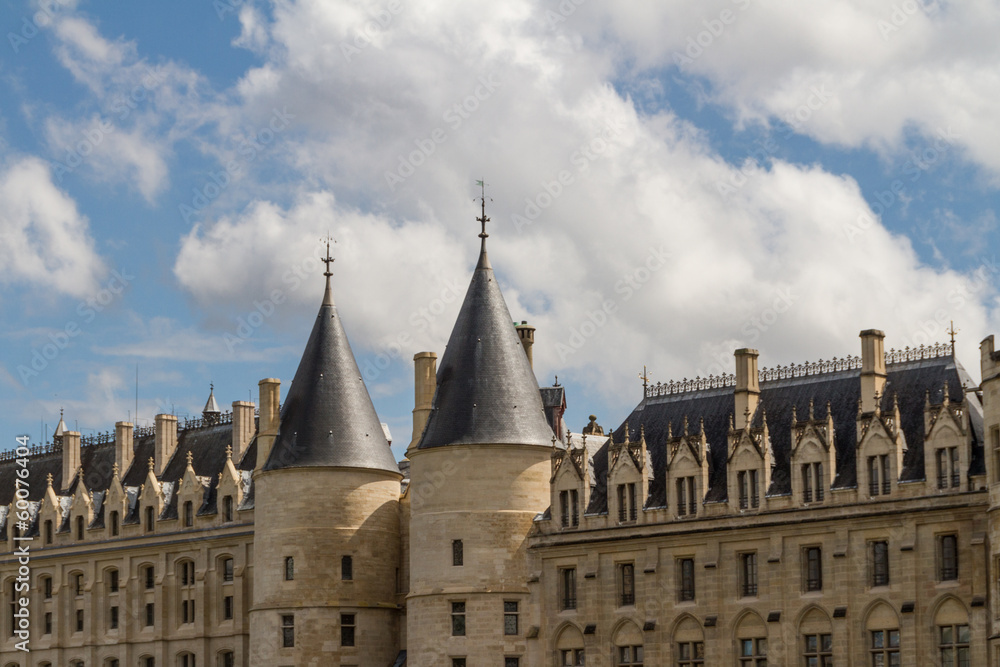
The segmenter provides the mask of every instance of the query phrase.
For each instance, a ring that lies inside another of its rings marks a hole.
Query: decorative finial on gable
[[[640,442],[644,442],[645,438],[644,423],[640,424]]]
[[[687,437],[689,434],[689,429],[688,418],[685,413],[682,420],[682,430],[683,436]]]
[[[151,473],[154,469],[155,465],[154,459],[153,457],[149,457],[148,462],[148,469]]]
[[[793,425],[798,423],[796,406],[793,403],[791,413],[791,420]]]
[[[734,414],[730,412],[729,419],[729,430],[731,431],[735,430],[734,418]]]
[[[47,480],[47,484],[48,488],[52,488],[53,482],[53,475],[50,473],[48,473],[46,478]]]
[[[192,467],[193,463],[193,453],[190,449],[186,454],[186,463],[188,467]]]
[[[947,406],[950,402],[949,382],[946,379],[943,384],[943,389],[942,387],[943,395],[943,405]]]
[[[113,476],[115,478],[119,477],[120,470],[118,465],[116,461],[112,466],[112,470]]]
[[[82,466],[80,466],[77,470],[77,477],[81,482],[82,484],[84,475],[84,471]]]
[[[668,439],[672,439],[673,438],[672,425],[672,421],[668,421],[668,430],[667,435]]]
[[[701,436],[705,435],[704,421],[704,417],[703,416],[699,418],[699,432]]]
[[[231,445],[227,445],[226,450],[226,456],[228,460],[232,460],[233,449]]]

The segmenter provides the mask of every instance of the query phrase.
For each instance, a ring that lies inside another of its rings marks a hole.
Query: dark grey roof
[[[437,385],[431,413],[419,444],[420,449],[456,444],[526,444],[551,445],[553,434],[545,418],[538,385],[513,324],[486,252],[484,240],[478,263],[437,372]]]
[[[814,401],[816,418],[825,417],[828,400],[834,423],[837,473],[833,488],[856,487],[855,455],[856,451],[857,407],[860,394],[860,370],[848,370],[808,376],[761,382],[760,406],[765,409],[774,458],[774,470],[770,494],[790,493],[791,412],[794,405],[800,420],[806,417],[810,400]],[[702,418],[711,452],[708,501],[726,500],[726,467],[729,421],[734,408],[733,387],[724,387],[644,399],[615,432],[615,441],[623,440],[626,422],[633,439],[643,425],[654,476],[646,503],[647,508],[666,505],[665,473],[668,424],[672,423],[675,437],[680,434],[680,425],[686,415],[694,431]],[[943,385],[947,380],[951,402],[962,402],[965,387],[972,387],[977,384],[952,356],[889,364],[882,406],[885,411],[892,410],[893,395],[898,398],[902,428],[907,446],[901,480],[924,480],[923,442],[925,396],[929,389],[932,403],[943,401]],[[972,445],[970,474],[984,474],[982,407],[975,393],[968,393]],[[596,482],[588,512],[597,513],[606,511],[607,444],[594,455],[594,471]],[[763,410],[758,409],[753,426],[761,426]]]
[[[268,470],[296,467],[320,466],[366,468],[398,472],[398,468],[365,385],[333,301],[330,283],[328,276],[325,296],[309,339],[281,411],[279,430],[264,468]]]

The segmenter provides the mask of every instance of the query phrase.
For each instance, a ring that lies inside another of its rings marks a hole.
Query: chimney
[[[255,467],[256,471],[262,470],[270,454],[271,448],[276,437],[280,419],[279,407],[280,403],[280,380],[275,378],[267,378],[259,381],[260,416],[257,443],[257,459]]]
[[[533,369],[533,357],[532,348],[534,340],[535,328],[523,320],[520,324],[516,325],[516,330],[526,354],[529,362]]]
[[[874,412],[876,408],[876,395],[882,396],[886,382],[886,368],[884,350],[884,332],[872,329],[861,331],[859,335],[862,341],[861,397],[862,413]]]
[[[63,433],[62,448],[62,471],[61,486],[65,489],[69,488],[77,474],[77,472],[81,465],[81,436],[80,432],[72,431],[66,431]]]
[[[1000,377],[1000,352],[995,351],[995,340],[994,335],[990,335],[983,340],[980,345],[981,351],[981,368],[982,380],[984,384],[988,381]]]
[[[424,351],[414,355],[415,392],[413,416],[413,428],[411,442],[408,448],[416,447],[425,427],[431,411],[433,399],[436,388],[437,353]]]
[[[118,466],[121,475],[123,476],[128,469],[133,459],[134,453],[134,425],[129,422],[122,421],[115,424],[115,462]]]
[[[177,417],[169,414],[158,414],[155,418],[154,475],[159,478],[176,449],[177,445]]]
[[[233,461],[238,465],[253,435],[254,429],[254,412],[255,404],[248,401],[233,401],[232,406],[232,417],[233,421],[232,436],[232,451]]]
[[[756,410],[760,395],[758,369],[758,350],[743,348],[734,352],[736,364],[735,407],[734,422],[736,429],[743,429],[747,424],[747,414],[751,420]]]

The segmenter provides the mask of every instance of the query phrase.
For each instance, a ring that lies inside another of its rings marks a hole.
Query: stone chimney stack
[[[275,378],[267,378],[259,381],[260,416],[257,443],[257,459],[255,468],[256,472],[262,470],[267,461],[278,430],[280,419],[280,380]]]
[[[417,446],[431,412],[433,399],[436,388],[437,353],[425,351],[414,354],[415,394],[413,416],[413,428],[411,442],[407,449]]]
[[[1000,353],[995,348],[995,337],[991,334],[980,343],[981,353],[982,395],[984,431],[986,438],[985,449],[991,504],[993,509],[1000,507]],[[990,537],[992,545],[1000,544],[1000,526],[996,520],[991,518],[990,522]],[[990,516],[995,517],[991,510]]]
[[[872,329],[862,331],[859,335],[862,341],[861,397],[863,413],[873,412],[876,408],[876,395],[881,397],[884,392],[886,381],[886,367],[884,351],[884,341],[885,333],[879,330]]]
[[[253,435],[255,427],[254,422],[254,412],[255,404],[248,401],[233,401],[232,406],[232,417],[233,421],[232,438],[232,455],[234,463],[238,464],[242,457]]]
[[[177,445],[177,417],[169,414],[157,414],[155,420],[154,475],[159,478],[176,449]]]
[[[134,425],[129,422],[122,421],[115,424],[115,462],[118,466],[121,475],[123,476],[131,464],[134,454]]]
[[[81,465],[81,433],[74,431],[67,431],[63,433],[62,448],[62,475],[61,484],[64,490],[69,488],[77,474],[77,472]]]
[[[523,320],[520,324],[516,325],[516,330],[529,362],[533,369],[533,354],[532,349],[534,340],[534,336],[536,329]]]
[[[758,371],[758,350],[743,348],[734,352],[736,365],[735,406],[734,423],[737,430],[746,427],[748,416],[751,420],[757,408],[760,393]]]

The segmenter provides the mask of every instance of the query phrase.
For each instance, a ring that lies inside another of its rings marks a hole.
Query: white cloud
[[[105,263],[95,250],[88,219],[80,213],[74,200],[53,183],[48,166],[36,157],[9,158],[5,164],[0,164],[0,262],[4,267],[0,280],[6,284],[26,283],[77,297],[85,297],[95,293],[100,279],[106,271]]]

